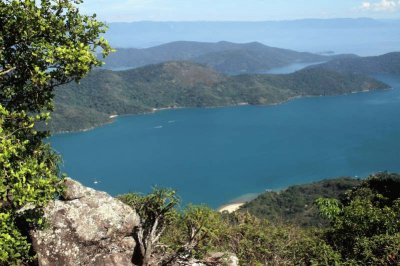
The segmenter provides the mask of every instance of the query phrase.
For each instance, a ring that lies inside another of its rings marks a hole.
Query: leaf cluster
[[[344,198],[340,201],[332,199],[324,199],[318,201],[322,213],[331,220],[331,224],[324,236],[326,240],[333,248],[339,252],[344,260],[350,263],[368,265],[397,265],[400,261],[400,175],[383,172],[370,177],[359,186],[348,192]]]
[[[40,213],[41,208],[59,192],[56,184],[58,181],[58,156],[54,154],[48,144],[43,144],[35,138],[36,132],[33,128],[36,119],[40,119],[40,117],[32,117],[23,112],[8,111],[0,105],[0,219],[0,246],[4,247],[0,256],[0,262],[16,263],[21,260],[28,259],[29,245],[25,236],[28,229],[36,226],[40,226],[43,222]]]
[[[173,211],[175,206],[179,203],[179,199],[175,191],[167,189],[159,189],[155,188],[152,193],[143,196],[143,195],[132,193],[125,194],[118,197],[120,200],[134,209],[135,209],[141,218],[141,224],[144,229],[146,234],[150,233],[150,231],[156,220],[158,220],[158,227],[163,228],[167,225],[174,219],[174,215]]]
[[[103,48],[103,54],[107,55],[111,50],[106,40],[98,35],[105,33],[105,25],[95,19],[95,15],[89,16],[80,14],[76,5],[83,1],[27,0],[7,0],[0,3],[0,103],[9,110],[23,110],[33,112],[39,112],[44,108],[51,109],[54,87],[67,83],[73,80],[77,81],[90,71],[93,66],[99,66],[103,63],[94,55],[98,48]]]

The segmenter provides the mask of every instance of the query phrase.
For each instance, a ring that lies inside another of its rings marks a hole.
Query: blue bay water
[[[63,169],[68,175],[94,188],[106,191],[114,195],[129,192],[149,192],[152,186],[175,188],[184,202],[204,203],[217,207],[247,193],[255,193],[338,176],[356,176],[363,177],[378,171],[400,171],[400,77],[380,76],[382,80],[393,86],[393,90],[369,92],[339,96],[302,98],[284,104],[271,106],[249,106],[201,109],[185,109],[162,111],[153,114],[119,117],[114,123],[86,132],[56,135],[50,140],[54,148],[62,154],[64,162]]]

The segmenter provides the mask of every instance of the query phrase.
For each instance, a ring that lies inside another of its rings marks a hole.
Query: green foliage
[[[0,153],[0,264],[19,264],[31,259],[28,253],[30,246],[26,236],[30,229],[43,225],[42,208],[61,190],[57,185],[59,176],[58,157],[43,140],[47,136],[47,132],[38,132],[35,126],[40,122],[46,122],[53,107],[54,87],[74,80],[78,81],[90,71],[92,67],[102,65],[95,53],[101,47],[105,56],[111,51],[106,41],[98,36],[105,31],[104,24],[96,21],[95,16],[82,16],[76,6],[83,1],[27,0],[9,0],[0,2]]]
[[[105,32],[104,24],[96,20],[94,16],[81,15],[75,5],[83,2],[79,0],[69,1],[40,0],[42,1],[26,0],[21,1],[12,0],[0,2],[1,25],[0,42],[0,104],[10,110],[21,110],[39,112],[44,108],[51,109],[54,87],[73,80],[77,81],[90,71],[93,66],[101,66],[101,61],[94,55],[98,47],[102,48],[105,56],[111,51],[108,44],[103,38],[99,38],[100,34]]]
[[[234,252],[239,258],[242,263],[248,263],[248,265],[263,265],[268,261],[275,260],[275,262],[282,261],[283,258],[276,253],[277,250],[281,250],[286,245],[283,240],[287,237],[283,235],[284,231],[280,230],[285,228],[271,227],[267,220],[261,220],[248,214],[239,214],[235,217],[237,220],[237,224],[231,227],[231,232],[225,237],[224,242],[228,243]],[[276,238],[279,234],[280,238]]]
[[[177,196],[175,191],[167,189],[161,189],[155,188],[152,193],[144,196],[138,194],[132,193],[125,194],[118,197],[121,201],[135,209],[141,218],[141,223],[144,230],[145,230],[145,235],[149,233],[156,220],[158,220],[157,224],[160,228],[164,228],[168,224],[174,219],[174,214],[172,211],[179,202],[179,198]]]
[[[233,219],[229,223],[229,231],[220,236],[220,241],[217,245],[238,255],[242,265],[292,265],[295,263],[297,265],[332,265],[340,259],[340,256],[333,251],[331,247],[324,243],[319,237],[320,231],[306,229],[295,226],[280,224],[272,224],[266,220],[257,218],[247,213],[235,213]]]
[[[215,245],[216,241],[222,236],[227,229],[226,225],[223,221],[221,215],[206,206],[189,205],[182,211],[177,213],[177,218],[167,229],[161,240],[163,243],[168,245],[173,255],[167,259],[170,263],[175,259],[179,257],[189,257],[202,258],[212,251],[218,250]]]
[[[293,97],[307,95],[332,95],[372,89],[387,88],[387,85],[367,77],[343,74],[319,69],[306,70],[286,75],[243,75],[231,77],[216,72],[209,68],[189,62],[170,62],[163,64],[149,66],[132,70],[114,72],[105,70],[94,71],[78,85],[72,84],[58,89],[56,95],[56,103],[55,118],[51,125],[52,130],[59,131],[68,131],[89,128],[110,121],[109,116],[116,114],[135,114],[147,112],[152,112],[154,108],[183,107],[228,106],[245,102],[251,104],[270,104],[284,102]]]
[[[169,226],[161,240],[165,244],[172,248],[169,263],[178,257],[185,258],[193,256],[200,259],[205,259],[210,252],[230,252],[235,254],[239,257],[241,265],[293,265],[294,261],[298,265],[333,265],[340,260],[340,255],[322,240],[320,231],[304,229],[296,226],[271,224],[267,220],[259,219],[247,213],[236,213],[232,215],[221,214],[200,206],[191,206],[182,212],[179,220]],[[199,232],[197,236],[198,241],[191,241],[193,232]],[[190,230],[194,228],[205,228],[202,230]]]
[[[343,190],[332,191],[330,195],[337,195],[334,199],[321,198],[316,201],[322,215],[330,221],[330,225],[322,229],[308,228],[301,228],[276,221],[272,224],[265,220],[261,220],[242,212],[236,213],[232,224],[232,217],[230,217],[230,232],[226,234],[227,238],[220,243],[230,243],[227,249],[239,255],[242,263],[253,265],[270,263],[274,265],[292,265],[295,261],[295,265],[398,265],[400,257],[400,175],[396,174],[381,173],[370,177],[364,181],[349,180],[343,179],[327,181],[309,185],[292,187],[289,191],[302,203],[305,197],[318,195],[317,191],[323,191],[321,184],[329,182],[333,190],[339,184],[351,189],[342,195]],[[296,206],[296,200],[287,200],[284,206]],[[279,199],[286,199],[286,195]],[[282,203],[286,201],[275,201]],[[300,197],[301,193],[305,194]]]
[[[329,62],[317,66],[324,69],[345,73],[353,73],[366,75],[387,74],[400,74],[400,70],[398,66],[400,65],[400,52],[394,52],[378,56],[363,57],[345,58],[338,58]],[[313,69],[313,66],[309,67]]]
[[[33,134],[32,127],[33,128],[35,119],[26,115],[24,112],[9,112],[0,105],[0,167],[2,170],[0,173],[0,190],[1,196],[0,207],[4,208],[17,210],[31,204],[38,206],[42,206],[57,193],[53,183],[57,180],[57,157],[51,150],[48,144],[37,144],[33,147],[30,141],[18,137]]]
[[[340,204],[338,200],[336,199],[322,198],[320,198],[316,200],[316,204],[318,205],[321,216],[327,219],[333,219],[339,215],[341,211]]]
[[[166,189],[154,189],[153,192],[145,196],[132,193],[126,194],[118,197],[121,201],[135,209],[141,219],[141,223],[139,227],[134,230],[133,235],[139,247],[138,252],[135,252],[133,260],[134,263],[140,265],[152,265],[151,257],[154,251],[154,249],[167,226],[172,223],[176,216],[174,208],[179,202],[179,199],[176,195],[175,191]]]
[[[58,157],[53,153],[48,144],[44,144],[40,142],[32,142],[27,136],[34,138],[35,131],[32,129],[37,118],[28,116],[23,112],[10,112],[0,105],[0,219],[0,246],[4,247],[0,256],[0,262],[7,262],[11,264],[28,259],[29,244],[27,242],[24,231],[18,232],[17,223],[22,225],[39,226],[42,224],[42,219],[39,214],[41,209],[49,200],[53,198],[58,191],[55,185],[58,180],[58,169],[57,167]],[[23,228],[23,230],[28,230],[28,228]]]
[[[29,252],[30,246],[25,236],[21,235],[21,233],[15,225],[15,221],[13,219],[13,214],[0,212],[0,247],[1,245],[0,254],[0,264],[9,263],[10,265],[17,264],[23,260],[29,259]]]
[[[282,191],[272,191],[263,193],[253,200],[245,204],[240,210],[242,212],[248,212],[259,218],[266,219],[273,223],[289,223],[304,226],[323,226],[327,225],[326,220],[322,217],[320,217],[318,208],[314,203],[319,197],[339,199],[347,191],[359,185],[361,181],[357,179],[347,178],[336,178],[338,179],[325,180],[309,184],[291,186]]]
[[[259,218],[243,210],[232,214],[216,212],[204,206],[197,206],[189,205],[185,209],[171,211],[172,217],[161,237],[159,245],[155,245],[154,252],[162,258],[162,265],[169,265],[193,257],[207,261],[211,252],[230,252],[235,254],[239,257],[241,265],[398,265],[400,256],[400,175],[394,174],[382,173],[371,177],[364,181],[349,179],[341,179],[327,180],[309,185],[295,186],[287,190],[295,194],[295,198],[284,206],[296,205],[294,200],[315,199],[322,215],[331,222],[322,228],[308,226],[304,227],[276,220],[272,223],[265,219]],[[127,198],[126,202],[141,202],[136,208],[140,211],[141,206],[147,200],[138,200],[135,195],[132,201]],[[337,198],[319,198],[320,194],[333,196]],[[311,195],[306,196],[300,197],[301,193]],[[344,194],[345,189],[350,189]]]
[[[340,205],[336,201],[326,200],[320,200],[319,202],[322,212],[330,217],[331,225],[325,235],[326,240],[333,248],[339,252],[344,260],[352,261],[357,264],[384,265],[397,265],[400,261],[400,175],[385,173],[380,173],[367,179],[358,187],[347,193],[345,198],[343,198]]]
[[[212,242],[218,239],[218,238],[225,229],[222,223],[221,215],[212,210],[208,207],[204,206],[199,206],[189,205],[184,211],[182,216],[183,222],[186,228],[189,233],[187,237],[187,243],[192,246],[192,251],[195,256],[199,256],[207,254],[210,251]]]

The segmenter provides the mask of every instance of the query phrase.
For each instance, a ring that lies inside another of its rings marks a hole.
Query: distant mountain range
[[[358,19],[311,19],[287,21],[239,22],[154,22],[149,21],[126,23],[110,23],[108,31],[105,36],[114,47],[134,48],[144,48],[176,41],[189,41],[218,42],[222,40],[239,43],[245,43],[257,41],[267,45],[300,51],[306,51],[316,53],[327,51],[333,51],[337,53],[353,53],[364,56],[382,54],[398,50],[400,46],[400,20],[377,20],[365,18]]]
[[[56,93],[56,109],[50,126],[53,131],[69,131],[80,130],[100,125],[111,121],[110,115],[135,114],[153,111],[162,108],[185,107],[226,106],[245,103],[252,104],[271,104],[283,102],[295,97],[310,95],[333,95],[367,90],[389,88],[385,84],[365,76],[336,72],[320,68],[305,69],[292,74],[282,75],[246,75],[230,76],[222,74],[208,67],[190,62],[169,62],[125,71],[95,70],[79,84],[69,84],[58,89]]]
[[[105,59],[105,68],[113,70],[120,69],[135,68],[152,64],[156,64],[171,61],[189,61],[203,64],[212,68],[219,72],[229,74],[252,73],[256,73],[283,66],[293,63],[306,62],[328,61],[335,58],[316,54],[298,52],[290,50],[271,47],[256,42],[241,44],[226,42],[210,43],[179,41],[144,49],[137,49],[133,48],[123,49],[117,49],[117,52],[112,54]]]

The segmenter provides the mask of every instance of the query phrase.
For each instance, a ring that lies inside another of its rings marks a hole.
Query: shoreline
[[[58,131],[52,132],[52,136],[57,135],[67,134],[74,133],[80,133],[90,131],[113,123],[117,118],[122,117],[130,116],[143,115],[147,115],[154,114],[161,111],[176,110],[182,109],[197,108],[195,109],[201,108],[210,109],[214,108],[237,107],[253,105],[245,102],[241,102],[239,103],[230,105],[210,106],[195,107],[185,106],[166,107],[158,108],[152,108],[151,110],[143,112],[127,114],[122,114],[110,115],[108,116],[108,120],[101,124],[92,126],[88,128],[73,130]],[[259,106],[263,106],[274,105],[272,104],[267,104],[263,105],[257,105]]]
[[[285,104],[292,101],[304,98],[324,97],[345,96],[355,94],[367,93],[377,91],[384,91],[391,90],[394,88],[392,87],[382,89],[380,88],[366,90],[354,91],[344,93],[340,94],[330,95],[300,95],[292,96],[287,99],[280,101],[272,103],[260,104],[251,104],[247,102],[241,102],[229,105],[205,106],[200,107],[192,106],[194,107],[186,106],[175,106],[156,108],[152,108],[148,111],[138,113],[126,114],[119,114],[109,115],[108,120],[101,124],[92,126],[92,127],[77,130],[65,131],[56,131],[51,134],[54,135],[74,133],[85,132],[93,130],[97,128],[111,124],[115,121],[116,118],[127,116],[153,114],[160,111],[175,110],[193,108],[221,108],[230,107],[253,106],[274,106],[278,105]]]
[[[215,209],[217,211],[222,213],[222,212],[226,211],[229,213],[231,213],[236,211],[241,208],[240,207],[249,202],[255,199],[264,192],[264,191],[260,191],[258,192],[254,192],[246,193],[232,199],[231,200]],[[273,190],[267,189],[265,191],[272,191]]]
[[[247,202],[236,202],[238,203],[233,203],[224,205],[218,208],[217,211],[221,213],[225,212],[232,213],[240,209],[240,207],[244,205]]]

